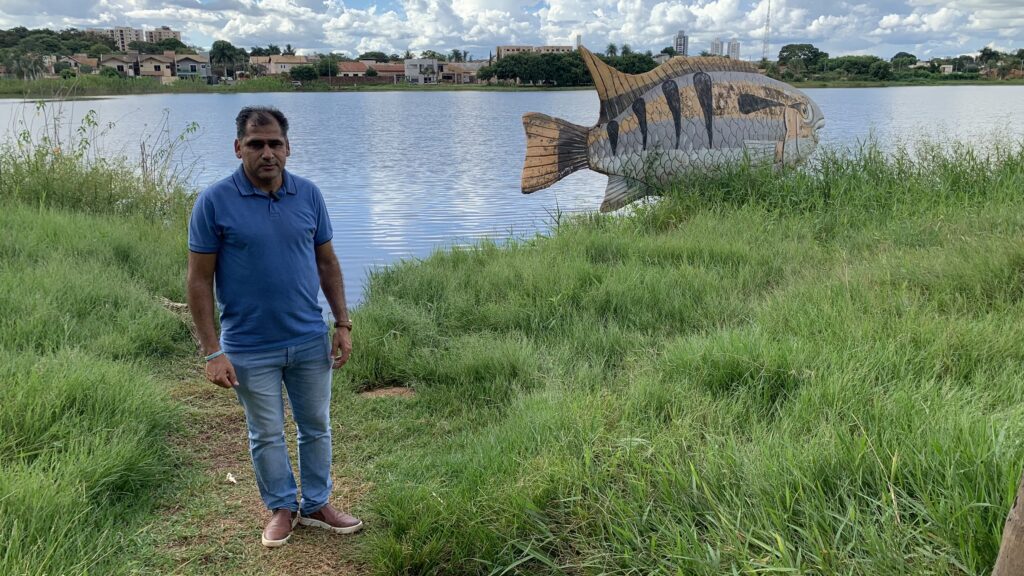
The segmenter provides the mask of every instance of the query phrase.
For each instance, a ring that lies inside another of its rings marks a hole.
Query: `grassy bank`
[[[343,541],[301,532],[294,543],[381,574],[644,574],[656,573],[983,574],[991,567],[1024,459],[1024,209],[1024,146],[989,148],[917,146],[915,154],[886,157],[871,147],[848,154],[825,154],[812,170],[784,173],[752,168],[687,180],[665,199],[624,216],[587,216],[560,222],[549,238],[453,250],[377,273],[359,310],[352,361],[335,379],[336,477],[359,479],[361,496],[354,511],[368,519],[365,535]],[[166,390],[194,353],[185,325],[161,305],[161,298],[182,302],[187,193],[168,191],[168,180],[113,163],[89,164],[75,145],[6,148],[0,156],[0,190],[10,202],[0,217],[0,542],[0,574],[289,572],[258,554],[259,504],[240,506],[238,488],[255,501],[237,406],[224,407],[234,419],[181,431],[181,411]],[[171,481],[195,467],[184,445],[220,450],[228,435],[238,442],[229,467],[204,476],[205,498],[167,494]],[[355,391],[394,385],[414,387],[415,397],[361,398]],[[249,521],[235,539],[223,538],[227,517]],[[235,471],[243,485],[225,484],[224,471]],[[178,553],[196,539],[196,554]],[[183,446],[169,445],[172,430]]]
[[[591,216],[562,224],[551,238],[441,253],[376,274],[356,318],[355,351],[342,379],[351,390],[400,385],[415,387],[415,399],[357,402],[342,394],[334,416],[348,423],[337,433],[338,452],[375,484],[366,555],[383,574],[646,574],[657,573],[980,574],[990,570],[1024,459],[1024,301],[1024,209],[1024,148],[1016,145],[987,151],[922,147],[918,155],[886,158],[873,149],[825,157],[815,171],[785,174],[751,168],[686,182],[670,197],[627,217]]]
[[[0,351],[0,543],[0,575],[106,574],[120,571],[137,535],[176,470],[175,456],[166,439],[177,420],[178,408],[168,399],[166,387],[186,353],[193,351],[186,325],[161,305],[161,298],[183,301],[183,219],[189,199],[182,191],[170,192],[160,179],[142,179],[130,168],[109,163],[86,166],[80,156],[55,153],[49,146],[6,146],[0,153],[0,193],[8,200],[0,216]]]

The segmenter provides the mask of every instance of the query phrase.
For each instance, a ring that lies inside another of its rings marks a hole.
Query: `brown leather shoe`
[[[298,519],[298,513],[285,509],[278,509],[273,511],[273,515],[262,533],[262,544],[267,547],[277,547],[282,546],[287,543],[295,526]]]
[[[355,517],[335,509],[329,504],[327,504],[319,510],[309,515],[304,515],[299,518],[300,525],[323,528],[339,534],[350,534],[359,531],[363,526],[362,521]]]

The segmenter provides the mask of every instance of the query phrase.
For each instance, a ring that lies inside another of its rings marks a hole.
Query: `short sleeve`
[[[314,186],[312,190],[314,198],[314,208],[316,215],[316,231],[314,237],[314,245],[319,246],[333,239],[333,230],[325,202],[319,188]]]
[[[188,237],[189,250],[193,252],[210,254],[219,252],[221,245],[221,238],[215,217],[215,208],[209,194],[204,193],[199,196],[194,206],[190,219],[188,231]]]

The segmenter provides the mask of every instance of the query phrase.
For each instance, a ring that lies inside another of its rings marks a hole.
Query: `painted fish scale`
[[[527,156],[523,173],[523,193],[529,193],[546,187],[573,171],[587,167],[610,176],[601,211],[613,210],[651,193],[690,170],[713,170],[727,164],[749,160],[791,164],[806,158],[813,150],[824,119],[815,103],[794,88],[758,74],[751,64],[722,58],[674,58],[650,72],[638,75],[623,74],[609,67],[584,48],[579,49],[595,81],[601,103],[600,123],[590,129],[536,113],[523,115],[527,138]]]

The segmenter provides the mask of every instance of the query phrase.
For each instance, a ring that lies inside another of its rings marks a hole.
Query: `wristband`
[[[336,321],[334,325],[335,325],[336,328],[345,328],[349,330],[350,332],[352,329],[353,325],[351,321]]]
[[[219,350],[207,356],[205,356],[206,363],[224,354],[224,350]]]

